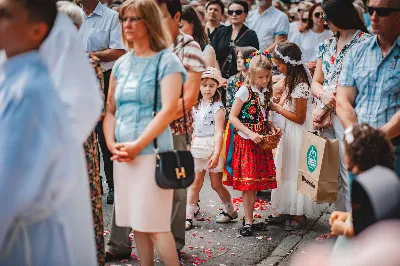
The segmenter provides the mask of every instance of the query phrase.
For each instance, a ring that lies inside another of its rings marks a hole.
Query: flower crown
[[[276,45],[274,49],[274,51],[279,57],[279,59],[283,60],[286,64],[297,65],[303,65],[303,64],[302,60],[296,61],[297,60],[293,60],[288,56],[283,56],[278,50],[278,45]]]
[[[251,59],[256,56],[259,55],[263,55],[267,57],[268,59],[272,59],[273,57],[273,55],[267,51],[265,51],[267,50],[263,51],[258,50],[250,54],[248,58],[244,61],[246,62],[245,65],[247,69],[249,68]]]

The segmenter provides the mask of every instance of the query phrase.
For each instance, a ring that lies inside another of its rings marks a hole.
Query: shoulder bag
[[[187,188],[193,183],[195,175],[194,168],[194,160],[190,151],[190,145],[188,131],[186,123],[186,115],[183,96],[184,92],[182,84],[182,93],[183,113],[185,132],[187,150],[176,150],[160,152],[158,150],[157,138],[155,138],[153,142],[155,155],[156,155],[156,182],[159,187],[165,189],[176,189]],[[153,118],[157,113],[158,87],[158,70],[162,55],[161,54],[157,67],[156,72],[154,101]]]

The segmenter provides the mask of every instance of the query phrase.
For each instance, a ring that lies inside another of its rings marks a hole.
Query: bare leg
[[[152,240],[154,245],[164,264],[164,265],[169,266],[179,266],[179,260],[177,252],[175,247],[175,243],[174,238],[171,232],[160,232],[158,233],[150,233],[151,240]],[[144,266],[148,266],[143,264],[142,264]]]
[[[196,205],[198,202],[199,198],[199,194],[203,185],[204,181],[205,171],[203,171],[199,173],[196,173],[194,182],[192,184],[189,188],[188,191],[188,197],[187,204],[192,204]]]
[[[214,191],[218,194],[223,203],[230,202],[231,202],[231,196],[229,192],[224,185],[223,186],[222,179],[223,173],[209,173],[211,181],[211,186]]]
[[[153,266],[154,264],[154,245],[149,233],[147,233],[135,231],[134,234],[135,239],[138,251],[141,264],[141,265],[146,266]]]
[[[248,224],[253,224],[253,212],[255,199],[255,195],[254,191],[243,191],[243,202],[245,217],[245,223]]]

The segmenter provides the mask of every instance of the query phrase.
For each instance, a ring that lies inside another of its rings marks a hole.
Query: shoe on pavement
[[[128,259],[130,259],[131,254],[114,254],[107,250],[105,252],[105,262],[109,262],[121,260]]]
[[[109,188],[109,191],[107,197],[107,204],[108,204],[112,205],[114,202],[114,189]]]
[[[246,224],[246,225],[238,230],[240,235],[245,236],[252,236],[254,231],[254,229],[252,225],[248,224]]]
[[[186,231],[191,229],[193,225],[193,219],[186,219],[185,228]]]
[[[228,223],[237,218],[238,218],[238,214],[237,211],[236,211],[230,215],[224,211],[220,213],[216,218],[216,222],[219,223]]]

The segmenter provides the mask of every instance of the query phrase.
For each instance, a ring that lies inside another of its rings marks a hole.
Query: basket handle
[[[276,132],[277,130],[277,129],[273,123],[269,120],[267,120],[267,128],[268,130],[271,129],[270,131],[272,132]]]

